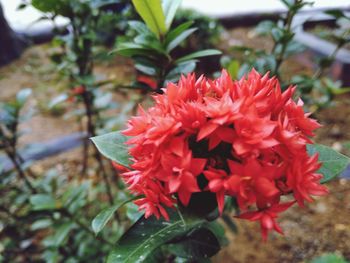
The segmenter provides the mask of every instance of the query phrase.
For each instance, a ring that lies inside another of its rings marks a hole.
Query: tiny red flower
[[[265,240],[269,230],[282,231],[275,221],[279,213],[287,209],[296,201],[301,207],[305,201],[313,201],[311,196],[327,194],[327,189],[320,184],[321,175],[316,172],[320,167],[317,155],[309,156],[306,150],[306,145],[311,142],[310,138],[320,125],[306,114],[302,107],[302,101],[295,102],[292,98],[295,88],[291,86],[282,93],[278,80],[267,75],[262,76],[254,70],[249,75],[238,81],[233,81],[225,70],[218,79],[210,80],[203,77],[196,79],[193,74],[181,78],[178,84],[168,83],[163,95],[154,95],[155,105],[147,110],[139,109],[139,114],[128,121],[128,128],[122,133],[131,137],[128,141],[132,158],[131,170],[122,175],[132,193],[145,196],[135,202],[148,218],[151,215],[168,219],[166,207],[173,207],[178,202],[187,207],[194,193],[209,191],[215,194],[220,214],[224,211],[225,195],[235,198],[242,213],[240,218],[260,221],[263,236]],[[284,204],[280,203],[281,196],[293,194],[295,201]]]
[[[77,86],[73,88],[72,93],[75,95],[80,95],[84,93],[86,89],[85,90],[85,86],[81,85],[79,86]]]
[[[157,88],[157,81],[156,83],[155,79],[145,75],[141,75],[137,77],[137,81],[141,83],[144,83],[145,84],[153,90],[156,90]]]

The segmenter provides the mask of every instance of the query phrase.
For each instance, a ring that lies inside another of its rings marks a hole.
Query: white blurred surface
[[[284,9],[284,5],[278,0],[203,0],[183,0],[182,6],[186,8],[191,8],[211,16],[223,16],[246,13],[257,12],[270,12]],[[47,21],[34,24],[32,23],[42,15],[33,8],[29,7],[24,10],[16,11],[17,7],[21,2],[21,0],[0,0],[5,11],[5,15],[11,26],[16,30],[25,31],[29,29],[39,29],[51,23]],[[337,7],[350,7],[350,0],[314,0],[314,6],[305,8],[306,9],[314,8]],[[60,24],[67,22],[61,18],[56,21]]]
[[[257,12],[268,12],[281,10],[285,10],[284,5],[278,0],[239,0],[241,1],[233,0],[183,0],[183,7],[193,8],[205,14],[216,16],[240,14],[246,13]],[[314,0],[314,5],[311,7],[305,7],[303,10],[315,8],[329,8],[346,7],[350,7],[350,0]]]

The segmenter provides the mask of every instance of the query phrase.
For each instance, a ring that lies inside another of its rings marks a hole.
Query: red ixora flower
[[[169,83],[164,90],[164,94],[154,96],[155,105],[146,111],[140,107],[138,116],[132,117],[128,123],[128,127],[122,134],[132,137],[128,140],[133,163],[130,170],[122,175],[131,192],[145,196],[135,202],[141,210],[145,210],[145,216],[168,217],[165,207],[172,207],[179,202],[185,206],[189,204],[192,194],[200,192],[211,192],[215,194],[220,214],[224,208],[224,197],[230,196],[236,199],[241,212],[241,218],[260,221],[264,239],[270,230],[282,231],[275,220],[279,213],[287,209],[296,202],[302,206],[305,201],[312,201],[311,195],[325,195],[329,191],[320,184],[321,175],[316,172],[320,166],[317,155],[309,156],[306,149],[314,130],[320,126],[303,111],[301,99],[297,103],[291,98],[296,88],[292,86],[282,93],[279,82],[276,78],[269,78],[268,74],[262,76],[254,70],[249,75],[238,81],[233,81],[225,70],[218,79],[210,80],[202,76],[197,80],[193,74],[181,78],[178,84]],[[296,200],[286,203],[281,203],[282,195],[290,195]]]

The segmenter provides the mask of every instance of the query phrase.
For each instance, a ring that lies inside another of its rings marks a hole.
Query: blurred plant
[[[312,260],[311,263],[349,263],[343,256],[332,253],[327,253],[329,254],[325,254]]]
[[[195,10],[187,9],[180,9],[176,12],[172,27],[176,27],[188,21],[193,21],[192,26],[198,29],[194,33],[189,36],[188,40],[180,45],[180,49],[187,51],[187,53],[192,52],[199,50],[215,48],[219,43],[221,34],[224,30],[220,23],[215,19],[211,17],[206,16],[200,13]]]
[[[335,95],[343,94],[349,92],[350,92],[350,87],[343,87],[341,81],[334,81],[327,76],[328,71],[334,62],[339,50],[349,43],[350,43],[350,26],[349,28],[350,17],[340,10],[332,10],[324,12],[334,18],[339,27],[337,30],[333,30],[330,32],[324,31],[321,35],[325,38],[335,43],[335,47],[333,51],[329,56],[321,58],[317,60],[317,69],[313,75],[311,76],[304,74],[296,75],[292,77],[291,81],[300,87],[299,92],[301,93],[304,100],[307,104],[312,106],[315,110],[331,105],[333,99]]]
[[[84,106],[84,110],[78,108],[70,113],[72,115],[78,118],[85,127],[83,129],[86,134],[86,138],[84,141],[82,171],[82,175],[86,174],[88,164],[90,143],[88,138],[97,134],[99,130],[103,130],[105,127],[106,119],[100,118],[100,113],[107,110],[115,108],[116,104],[112,102],[112,92],[104,91],[99,87],[105,83],[97,83],[94,73],[94,65],[96,54],[96,45],[100,44],[101,39],[109,37],[108,33],[118,32],[123,29],[123,21],[129,5],[126,1],[112,0],[96,0],[92,1],[78,0],[69,1],[67,0],[33,0],[29,3],[36,9],[44,13],[44,18],[53,20],[58,16],[63,16],[69,20],[68,35],[56,37],[53,41],[53,45],[59,49],[58,53],[53,54],[51,58],[57,63],[57,68],[64,78],[69,78],[69,92],[65,92],[54,98],[49,105],[52,109],[60,103],[68,100]],[[110,203],[113,204],[113,195],[107,174],[107,170],[98,151],[93,148],[93,154],[98,164],[98,171],[105,182],[106,188]],[[117,13],[112,10],[117,10]]]
[[[115,219],[112,224],[97,236],[95,230],[90,227],[89,223],[97,212],[104,208],[99,200],[106,200],[106,193],[102,187],[94,185],[92,180],[80,179],[70,179],[53,169],[48,170],[43,174],[34,174],[30,167],[30,162],[24,160],[18,148],[18,140],[23,133],[18,128],[21,123],[28,120],[32,116],[33,110],[31,109],[24,111],[25,104],[31,94],[31,89],[22,89],[17,95],[15,99],[0,104],[0,150],[5,153],[8,158],[12,163],[13,169],[7,166],[0,170],[0,187],[2,196],[0,202],[0,243],[1,251],[0,262],[97,262],[103,262],[104,255],[111,250],[113,243],[122,233],[125,226],[133,222],[138,215],[130,206],[126,206],[121,215],[114,215]],[[131,198],[121,190],[112,197],[116,205],[125,203]]]
[[[193,21],[192,27],[197,28],[197,30],[192,34],[182,43],[173,51],[173,57],[180,57],[198,50],[213,49],[217,48],[220,42],[221,35],[224,31],[224,29],[219,22],[215,19],[204,15],[194,10],[188,9],[179,9],[175,16],[173,23],[174,28],[185,22],[189,21]],[[220,66],[220,57],[216,56],[211,56],[207,57],[202,57],[201,62],[197,65],[196,72],[198,71],[202,74],[207,74],[215,72]]]
[[[133,58],[135,63],[135,67],[141,74],[137,79],[137,84],[132,86],[147,91],[153,91],[160,92],[166,82],[178,80],[181,74],[185,74],[191,72],[195,69],[198,58],[221,54],[220,51],[213,49],[200,50],[193,53],[185,54],[181,57],[176,57],[173,55],[176,48],[195,32],[198,28],[192,28],[193,22],[187,20],[174,28],[171,27],[174,18],[177,10],[181,4],[181,0],[166,0],[162,2],[158,0],[140,1],[142,0],[132,0],[137,11],[142,18],[144,22],[136,21],[129,21],[130,28],[136,31],[132,42],[127,41],[119,41],[118,46],[116,50],[119,54]]]
[[[16,99],[11,101],[0,104],[0,150],[4,151],[16,170],[21,179],[30,190],[34,192],[34,188],[29,178],[34,176],[29,169],[26,169],[24,160],[20,154],[17,149],[17,145],[18,139],[21,134],[18,130],[18,125],[23,122],[31,118],[33,111],[31,110],[27,111],[25,115],[20,115],[21,109],[22,111],[24,105],[31,93],[31,89],[23,89],[16,94]]]
[[[290,57],[303,51],[304,47],[295,40],[295,36],[296,28],[301,25],[294,25],[294,18],[304,6],[313,4],[310,2],[299,0],[280,0],[287,8],[287,13],[280,18],[277,22],[271,21],[262,21],[255,29],[255,34],[263,36],[268,36],[273,40],[273,45],[270,51],[262,49],[256,49],[243,46],[234,47],[233,51],[238,54],[239,60],[226,57],[222,60],[222,66],[226,68],[231,73],[232,77],[241,77],[253,68],[260,72],[265,72],[269,71],[274,75],[278,76],[282,81],[282,88],[286,88],[291,83],[298,85],[298,94],[312,111],[329,105],[335,95],[350,91],[348,88],[342,88],[340,81],[334,81],[326,76],[327,71],[334,61],[337,53],[349,40],[349,31],[344,29],[337,31],[330,36],[337,44],[336,48],[329,57],[322,58],[317,62],[316,71],[312,76],[303,73],[293,76],[289,80],[281,71],[281,65]],[[343,11],[333,11],[326,12],[331,15],[336,19],[341,20],[348,19]]]

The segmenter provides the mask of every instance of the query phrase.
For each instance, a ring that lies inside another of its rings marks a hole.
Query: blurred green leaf
[[[52,240],[55,246],[57,247],[61,246],[67,237],[70,231],[74,228],[75,224],[72,222],[68,222],[62,224],[57,227],[55,233],[52,237]]]
[[[33,207],[33,210],[54,210],[59,208],[59,206],[55,199],[50,195],[46,194],[35,194],[30,197],[30,202]]]
[[[238,73],[240,68],[240,64],[238,60],[232,60],[227,67],[227,70],[229,74],[230,74],[233,79],[237,79],[238,77]]]
[[[151,31],[159,38],[160,36],[161,35],[165,34],[167,30],[165,22],[165,18],[162,7],[161,2],[161,0],[131,0],[134,5],[137,11],[140,15]]]
[[[69,97],[66,93],[62,93],[64,94],[61,94],[57,96],[50,101],[48,105],[49,108],[53,108],[59,104],[67,100]]]
[[[196,60],[191,60],[187,61],[180,63],[169,72],[166,77],[166,81],[173,81],[171,82],[177,81],[182,74],[185,75],[194,71],[196,66]]]
[[[19,91],[16,95],[16,99],[17,103],[21,106],[23,106],[26,101],[27,101],[28,97],[32,94],[32,90],[28,88],[27,89],[23,89]]]
[[[171,41],[172,41],[187,29],[193,24],[193,21],[189,21],[181,24],[174,29],[170,31],[169,32],[166,36],[165,39],[165,46],[168,46]]]
[[[170,52],[180,44],[193,33],[198,29],[196,28],[192,28],[184,31],[171,41],[166,47],[166,51],[169,52]]]
[[[167,30],[170,28],[176,13],[182,2],[182,0],[163,0],[163,7],[165,18],[165,22]]]
[[[133,198],[127,200],[119,203],[111,207],[105,209],[100,212],[93,220],[91,226],[92,224],[92,228],[96,235],[100,232],[102,231],[102,230],[111,219],[113,215],[119,208],[132,201],[136,199],[137,199],[137,197],[133,197]]]
[[[330,253],[328,253],[312,260],[311,263],[349,263],[349,262],[345,260],[342,256],[336,254]]]
[[[327,14],[334,17],[336,19],[337,19],[341,18],[346,17],[343,11],[339,9],[335,9],[333,10],[329,10],[325,11],[325,14]]]
[[[318,172],[324,176],[320,182],[325,183],[333,179],[338,176],[342,172],[343,172],[350,163],[350,158],[346,156],[341,154],[329,147],[323,145],[315,144],[310,144],[306,147],[310,156],[319,153],[319,161],[322,165]]]
[[[180,58],[175,61],[176,64],[180,64],[179,63],[194,59],[201,57],[211,56],[216,55],[221,55],[222,53],[221,51],[214,49],[208,49],[206,50],[198,51],[185,56]]]
[[[34,231],[47,228],[51,226],[52,226],[53,223],[51,219],[42,219],[35,221],[31,226],[31,230]]]

